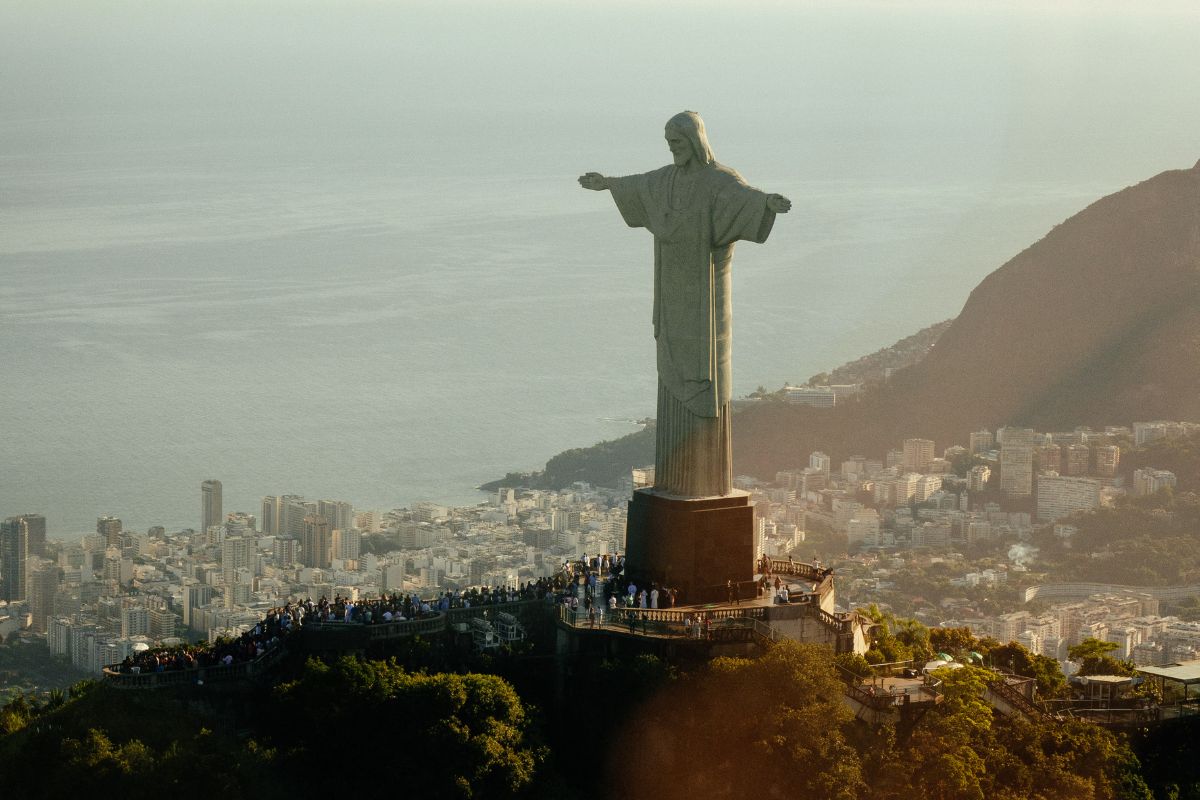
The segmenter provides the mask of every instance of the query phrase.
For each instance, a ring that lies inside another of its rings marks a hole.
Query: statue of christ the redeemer
[[[723,496],[732,492],[730,432],[731,371],[731,264],[735,241],[765,242],[778,213],[786,213],[792,205],[787,198],[749,187],[736,171],[715,161],[700,115],[687,110],[669,119],[664,134],[674,163],[644,174],[610,178],[592,171],[578,178],[582,187],[596,191],[609,190],[625,222],[631,227],[646,227],[655,237],[653,323],[657,347],[658,384],[655,491],[684,498]]]

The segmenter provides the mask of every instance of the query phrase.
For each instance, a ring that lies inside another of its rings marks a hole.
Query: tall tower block
[[[220,480],[210,479],[202,482],[201,487],[202,522],[200,533],[206,533],[211,526],[223,524],[223,513],[222,486]]]

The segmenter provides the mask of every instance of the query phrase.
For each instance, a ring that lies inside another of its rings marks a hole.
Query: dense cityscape
[[[1,418],[10,462],[0,494],[0,793],[4,798],[347,797],[385,790],[424,798],[946,800],[1200,800],[1200,483],[1200,179],[1195,4],[649,2],[605,4],[450,2],[82,3],[43,1],[0,5],[0,118],[3,232],[0,242]]]
[[[478,587],[517,587],[554,575],[569,561],[625,550],[626,505],[630,490],[653,481],[651,468],[634,469],[623,487],[595,487],[581,483],[562,491],[503,487],[477,506],[455,508],[428,503],[383,511],[356,510],[348,500],[309,500],[296,495],[265,496],[255,512],[225,510],[220,480],[205,480],[200,487],[196,529],[125,531],[118,516],[99,516],[94,533],[72,542],[49,535],[41,514],[8,516],[0,530],[0,637],[12,647],[91,675],[151,647],[235,637],[255,627],[267,611],[286,601],[409,595],[428,598]],[[1036,585],[1036,541],[1047,536],[1069,548],[1077,515],[1175,487],[1175,474],[1156,468],[1135,469],[1127,482],[1120,468],[1122,451],[1189,436],[1200,429],[1196,423],[1156,421],[1096,431],[1040,432],[1014,427],[970,432],[938,454],[935,442],[912,437],[880,457],[853,456],[836,465],[824,452],[810,453],[806,464],[764,480],[740,475],[737,485],[750,494],[755,514],[757,556],[827,560],[839,570],[839,603],[847,609],[875,604],[935,626],[966,627],[978,636],[1019,642],[1032,653],[1066,661],[1068,649],[1089,638],[1116,643],[1117,656],[1143,666],[1196,658],[1200,624],[1162,613],[1163,608],[1195,594],[1195,587],[1134,587],[1093,583]],[[9,687],[41,688],[22,675],[7,673]],[[810,403],[814,391],[791,391],[788,402]],[[911,578],[928,573],[940,576],[914,590]]]

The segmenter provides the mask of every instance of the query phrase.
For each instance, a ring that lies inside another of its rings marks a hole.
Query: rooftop
[[[1200,659],[1161,666],[1152,666],[1138,667],[1136,671],[1143,674],[1159,677],[1186,684],[1200,683]]]

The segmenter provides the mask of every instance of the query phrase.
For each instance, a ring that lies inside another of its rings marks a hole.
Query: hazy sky
[[[622,175],[667,164],[662,123],[685,107],[703,114],[718,160],[796,204],[765,245],[739,248],[734,267],[734,392],[806,378],[954,315],[981,278],[1099,196],[1200,159],[1200,13],[1192,3],[578,2],[117,2],[6,0],[0,3],[0,366],[0,444],[22,454],[22,470],[0,470],[0,515],[43,511],[56,531],[86,529],[98,514],[115,513],[133,524],[196,524],[198,482],[213,476],[225,481],[228,507],[255,510],[258,495],[288,492],[343,497],[366,507],[466,496],[474,484],[631,428],[604,418],[653,414],[654,349],[650,333],[650,240],[625,229],[607,197],[581,191],[573,179],[587,169]]]
[[[69,2],[8,0],[0,9],[0,111],[5,155],[56,148],[119,146],[132,125],[186,139],[260,132],[330,150],[349,131],[386,137],[471,165],[537,158],[549,169],[585,161],[598,136],[629,150],[630,167],[642,154],[645,121],[664,119],[682,106],[701,111],[725,148],[762,149],[755,128],[772,140],[802,139],[811,150],[803,160],[810,177],[872,168],[901,177],[909,171],[993,172],[998,178],[1076,176],[1109,161],[1134,178],[1198,157],[1200,121],[1200,11],[1191,3],[1002,2],[984,3],[724,2],[335,2]],[[21,120],[62,118],[60,141],[23,142]],[[896,163],[888,157],[911,147],[881,148],[877,134],[930,142],[918,163]],[[561,150],[530,149],[529,125],[560,135]],[[721,159],[743,165],[748,154],[734,149]]]

